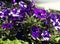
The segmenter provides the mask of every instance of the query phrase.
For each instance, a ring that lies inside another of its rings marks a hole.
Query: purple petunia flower
[[[9,16],[13,17],[12,18],[11,20],[15,21],[19,20],[22,21],[25,17],[25,11],[22,7],[21,9],[13,8],[13,10],[11,10],[10,14],[9,12]]]
[[[43,40],[47,40],[48,41],[51,36],[49,32],[46,30],[44,30],[41,35],[43,39]]]
[[[46,18],[46,11],[38,8],[35,8],[34,11],[34,16],[38,17],[36,18],[41,18],[42,19]]]
[[[50,16],[53,21],[56,21],[57,17],[57,14],[51,13],[50,12]]]
[[[56,30],[59,30],[60,28],[60,15],[59,14],[55,14],[51,13],[50,15],[51,19],[49,20],[53,23],[52,24]]]
[[[10,9],[8,8],[3,9],[2,11],[4,14],[4,16],[8,16],[10,12]]]
[[[30,4],[31,5],[28,5],[26,9],[26,13],[30,16],[33,15],[34,11],[34,6]]]
[[[27,5],[27,4],[22,1],[20,1],[19,4],[21,7],[22,11],[27,13],[28,15],[32,15],[33,13],[33,8],[34,8],[32,4]]]
[[[11,29],[13,27],[13,23],[3,23],[2,26],[3,29]]]
[[[10,11],[9,16],[12,15],[14,17],[19,17],[18,13],[19,14],[20,13],[20,9],[14,8]]]
[[[32,26],[31,30],[31,34],[33,38],[38,38],[39,36],[40,30],[41,29],[35,26]]]

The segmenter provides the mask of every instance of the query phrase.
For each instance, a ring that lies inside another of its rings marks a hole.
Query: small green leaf
[[[58,37],[56,38],[55,39],[57,43],[60,39],[60,37]]]

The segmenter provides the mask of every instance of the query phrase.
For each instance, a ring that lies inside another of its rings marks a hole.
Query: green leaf
[[[15,44],[21,44],[21,41],[20,41],[16,39],[16,40],[11,41]]]
[[[56,38],[55,39],[57,43],[60,39],[60,37],[58,37]]]
[[[56,36],[55,35],[51,35],[50,41],[53,42],[57,42],[55,40]]]
[[[16,39],[14,40],[10,40],[8,39],[4,41],[1,39],[0,40],[0,44],[28,44],[30,43],[20,40]]]
[[[13,44],[12,41],[11,42],[8,38],[7,40],[3,41],[3,44]]]
[[[4,29],[0,28],[0,31]]]

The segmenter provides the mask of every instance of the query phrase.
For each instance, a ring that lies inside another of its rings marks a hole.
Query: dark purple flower
[[[60,29],[60,21],[59,23],[58,19],[56,19],[56,22],[52,22],[52,24],[56,30]]]
[[[38,38],[39,36],[40,30],[41,29],[35,26],[32,26],[31,30],[31,34],[33,38]]]
[[[11,23],[3,23],[2,26],[3,29],[11,29],[13,26],[13,24]]]
[[[13,8],[9,14],[9,16],[12,16],[12,19],[10,20],[16,21],[20,20],[21,22],[25,17],[25,12],[24,8],[19,9],[15,8]]]
[[[21,6],[19,15],[20,14],[25,14],[25,9],[26,11],[27,5],[22,1],[19,2],[20,7]]]
[[[34,11],[34,16],[36,16],[38,18],[44,18],[42,19],[46,18],[46,11],[38,8],[35,8]]]
[[[44,30],[41,35],[44,41],[45,40],[49,40],[50,36],[51,37],[50,33],[46,30]]]
[[[60,29],[60,23],[57,18],[55,22],[51,20],[52,24],[56,30]]]
[[[22,12],[26,12],[28,15],[32,15],[33,12],[33,8],[32,4],[26,5],[27,4],[22,1],[20,1],[19,4],[21,6],[21,10]]]
[[[59,22],[60,20],[60,15],[59,14],[51,13],[50,12],[50,16],[53,21],[54,21],[55,23],[57,18]]]
[[[18,15],[20,16],[13,16],[12,19],[14,21],[20,21],[24,20],[25,16],[25,13],[19,13]]]
[[[52,24],[56,30],[59,30],[60,28],[60,15],[58,14],[51,13],[50,15]]]
[[[22,21],[25,17],[25,13],[24,9],[13,9],[15,10],[11,10],[13,11],[9,13],[9,15],[11,18],[11,20],[16,21]]]
[[[32,16],[34,12],[33,9],[34,11],[34,6],[32,5],[28,5],[26,9],[26,13],[30,16],[31,14]]]
[[[9,16],[12,15],[14,17],[19,17],[18,13],[19,14],[20,13],[20,9],[14,8],[10,11]]]
[[[50,16],[53,21],[56,21],[57,17],[57,14],[51,13],[50,12]]]
[[[10,9],[8,8],[6,8],[1,11],[4,12],[4,16],[8,16],[10,12]]]

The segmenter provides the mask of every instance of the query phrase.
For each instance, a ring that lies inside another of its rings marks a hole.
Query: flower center
[[[39,13],[38,11],[38,15],[41,15],[40,11]]]

